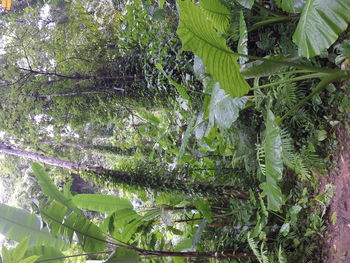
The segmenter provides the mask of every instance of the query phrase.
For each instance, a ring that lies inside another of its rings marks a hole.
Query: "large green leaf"
[[[113,218],[112,217],[112,222],[114,230],[112,233],[110,233],[113,237],[124,242],[129,242],[131,238],[135,233],[136,232],[138,227],[144,223],[143,218],[142,216],[141,216],[132,209],[122,209],[115,212]]]
[[[122,247],[117,247],[113,253],[111,255],[105,262],[106,263],[135,263],[139,262],[140,258],[137,252],[134,250],[128,248]]]
[[[231,50],[227,47],[225,39],[219,36],[207,18],[204,11],[193,3],[188,1],[178,1],[180,17],[179,26],[177,32],[183,44],[183,49],[192,51],[197,55],[201,57],[206,68],[206,72],[212,76],[214,80],[219,82],[221,87],[228,94],[235,97],[241,97],[249,91],[249,86],[239,71],[239,66],[237,62],[237,58]]]
[[[200,5],[205,11],[209,20],[211,21],[213,26],[221,32],[225,34],[229,27],[229,21],[231,14],[230,10],[224,5],[222,3],[220,0],[200,0]]]
[[[32,169],[44,194],[53,200],[55,200],[60,203],[64,205],[71,210],[76,212],[81,213],[81,212],[74,204],[71,199],[67,197],[58,190],[56,186],[45,171],[43,167],[37,163],[33,163],[32,165]]]
[[[2,251],[2,252],[4,259],[4,263],[16,263],[20,262],[26,252],[26,251],[28,248],[29,243],[29,239],[30,238],[26,237],[14,248],[11,249],[7,249],[4,245]]]
[[[3,263],[33,263],[37,261],[37,260],[41,257],[37,255],[33,255],[24,257],[29,245],[29,239],[30,238],[26,237],[14,248],[10,249],[7,249],[4,245],[2,250],[2,254],[4,258]],[[1,263],[3,261],[1,260],[0,260]]]
[[[240,16],[240,28],[239,26],[240,35],[238,43],[238,47],[237,49],[238,53],[248,55],[248,34],[246,25],[243,12],[241,9]],[[242,64],[246,63],[249,59],[244,57],[240,57],[239,60],[240,64]]]
[[[324,50],[330,47],[330,45],[334,43],[338,37],[338,35],[346,29],[350,20],[350,0],[308,0],[303,9],[301,17],[296,30],[293,36],[293,41],[299,46],[299,55],[309,58],[320,54]]]
[[[27,258],[23,259],[18,263],[33,263],[37,262],[37,261],[40,257],[41,256],[34,255]]]
[[[27,237],[23,239],[16,247],[9,251],[13,254],[12,255],[13,263],[16,263],[20,261],[24,256],[28,248],[29,244],[29,238]]]
[[[44,260],[59,257],[65,256],[64,255],[61,251],[54,247],[48,246],[32,246],[34,247],[30,247],[26,252],[25,256],[28,257],[35,255],[40,255],[39,260]],[[60,263],[64,262],[64,259],[59,259],[55,260],[49,261],[55,263]]]
[[[181,164],[183,161],[183,156],[185,155],[187,147],[191,137],[194,127],[196,120],[196,116],[193,116],[189,122],[188,123],[188,127],[187,127],[182,139],[182,140],[178,155],[176,160],[178,164]]]
[[[79,207],[85,209],[99,212],[104,213],[110,213],[115,211],[118,210],[127,208],[131,209],[134,207],[128,199],[118,197],[109,195],[95,194],[78,194],[73,197],[73,202]]]
[[[283,10],[290,13],[297,13],[301,12],[306,2],[306,0],[276,0],[276,5]]]
[[[292,62],[297,60],[299,58],[287,58],[283,56],[273,56],[271,57],[265,57],[266,61],[255,61],[247,63],[241,68],[241,72],[245,78],[254,78],[266,76],[270,76],[270,75],[283,70],[289,66],[285,64],[283,64],[283,62]],[[280,63],[276,63],[273,61],[277,61],[282,63]]]
[[[211,207],[208,201],[201,199],[195,199],[197,200],[193,201],[193,204],[203,216],[205,220],[209,222],[210,224],[213,220],[212,217],[213,215],[211,209]]]
[[[68,213],[63,219],[61,217],[57,217],[58,212],[56,210],[62,209],[57,202],[53,202],[48,210],[41,207],[40,211],[43,218],[50,226],[51,228],[55,228],[59,229],[59,233],[71,241],[74,233],[78,236],[79,242],[85,252],[93,252],[104,251],[106,244],[105,237],[100,228],[90,221],[85,218],[82,214],[73,212]]]
[[[0,232],[9,238],[18,242],[22,241],[26,237],[30,236],[30,244],[45,245],[51,245],[56,247],[61,248],[65,247],[65,242],[62,240],[53,237],[46,228],[41,228],[41,223],[37,216],[30,213],[24,210],[8,206],[4,204],[0,204]]]
[[[211,98],[209,106],[209,121],[212,126],[213,127],[226,128],[230,128],[232,124],[236,121],[239,116],[240,110],[244,108],[245,104],[247,101],[246,97],[237,98],[233,98],[225,93],[225,91],[218,86],[220,85],[215,85],[214,89],[213,89]]]
[[[267,110],[266,128],[264,144],[265,160],[266,178],[266,182],[260,185],[261,189],[263,190],[267,197],[268,203],[268,209],[275,211],[278,211],[283,203],[283,196],[280,188],[277,183],[282,179],[283,166],[282,159],[282,144],[279,126],[275,123],[275,117],[271,110]]]

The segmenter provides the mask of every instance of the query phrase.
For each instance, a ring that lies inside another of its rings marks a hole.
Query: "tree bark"
[[[179,252],[161,251],[139,250],[137,250],[140,255],[151,256],[151,255],[161,257],[172,257],[193,258],[210,258],[223,259],[227,259],[232,258],[230,259],[249,258],[256,258],[253,254],[249,253],[242,252],[226,251],[220,251],[198,252]]]
[[[89,95],[100,94],[110,92],[119,92],[124,93],[125,90],[121,88],[113,88],[109,89],[100,90],[88,91],[77,92],[63,93],[57,94],[39,95],[41,94],[35,95],[31,95],[28,97],[35,98],[47,99],[49,100],[53,97],[69,97],[74,96]]]
[[[39,142],[46,145],[55,146],[55,145],[60,146],[70,147],[99,152],[112,153],[126,156],[130,156],[136,151],[135,147],[131,148],[123,149],[120,148],[115,146],[103,145],[86,144],[80,143],[68,142],[64,141],[58,142],[51,140],[40,140]]]
[[[0,142],[0,152],[21,157],[28,158],[35,161],[55,166],[69,169],[90,174],[92,178],[98,181],[106,181],[116,184],[123,184],[161,191],[173,190],[187,194],[200,193],[206,195],[229,195],[236,198],[249,200],[249,195],[244,192],[236,190],[231,186],[225,185],[206,184],[193,182],[186,182],[185,180],[181,180],[172,175],[146,174],[135,173],[108,169],[101,167],[95,167],[72,162],[65,160],[23,150],[16,149],[8,146]]]
[[[127,83],[137,82],[144,81],[144,76],[133,75],[129,76],[117,76],[119,77],[106,76],[88,75],[76,73],[71,75],[64,75],[59,73],[53,72],[47,72],[24,68],[19,68],[19,69],[35,75],[41,75],[52,76],[65,79],[85,80],[89,79],[98,80],[117,80],[122,82]]]
[[[8,154],[26,158],[39,162],[51,165],[70,169],[78,171],[82,171],[87,169],[87,166],[85,165],[72,162],[61,159],[45,156],[41,154],[31,152],[23,150],[15,149],[4,144],[0,144],[0,152],[2,152]]]

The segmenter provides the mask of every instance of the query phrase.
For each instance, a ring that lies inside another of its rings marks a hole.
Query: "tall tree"
[[[219,193],[225,195],[230,195],[242,199],[249,199],[249,195],[244,192],[234,189],[234,187],[227,185],[223,185],[186,181],[186,179],[178,179],[176,174],[151,174],[153,173],[143,174],[108,169],[101,167],[94,167],[84,164],[76,163],[61,159],[47,156],[29,151],[17,149],[4,144],[0,144],[0,152],[25,158],[28,158],[35,161],[80,172],[89,174],[97,180],[107,180],[112,183],[123,184],[151,189],[161,191],[174,190],[190,194],[194,193],[211,194],[215,195]]]

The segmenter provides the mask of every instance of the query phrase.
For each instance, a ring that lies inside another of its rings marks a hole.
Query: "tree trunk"
[[[90,91],[74,92],[57,94],[39,95],[41,94],[35,95],[29,95],[29,97],[34,98],[48,99],[49,100],[53,97],[70,97],[75,96],[88,95],[101,94],[111,92],[119,92],[124,93],[125,90],[121,88],[110,88],[112,89],[96,90]]]
[[[40,75],[53,76],[59,78],[67,79],[84,80],[90,79],[95,80],[111,80],[120,81],[123,83],[128,83],[144,81],[144,76],[133,76],[135,75],[129,76],[117,76],[119,77],[106,76],[86,75],[77,73],[70,75],[63,75],[59,73],[53,72],[47,72],[24,68],[19,68],[19,69],[30,73],[36,75]]]
[[[241,199],[249,199],[249,195],[241,191],[234,190],[232,186],[224,185],[218,185],[188,182],[184,180],[180,180],[170,174],[171,175],[160,175],[152,173],[146,174],[135,173],[123,171],[112,170],[101,167],[94,167],[83,164],[76,163],[65,160],[23,150],[16,149],[0,143],[0,152],[8,154],[31,159],[35,161],[55,166],[69,169],[90,174],[92,178],[98,181],[106,181],[116,184],[123,184],[162,191],[172,190],[181,192],[187,194],[199,193],[208,195],[209,194],[218,196],[228,194],[233,197]]]
[[[136,147],[132,148],[122,149],[118,147],[115,146],[103,145],[85,144],[81,143],[68,142],[64,141],[58,142],[51,140],[39,140],[40,143],[52,146],[61,146],[77,148],[99,152],[111,153],[116,154],[127,156],[131,156],[136,150]]]
[[[169,257],[195,258],[208,258],[223,259],[227,259],[232,258],[230,259],[249,258],[256,258],[253,254],[249,253],[240,252],[228,251],[219,251],[197,252],[179,252],[161,251],[139,250],[137,250],[140,255],[148,256]]]

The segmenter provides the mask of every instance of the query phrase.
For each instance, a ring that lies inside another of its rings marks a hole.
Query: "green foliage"
[[[250,236],[250,235],[248,232],[247,240],[250,247],[256,257],[259,262],[260,263],[266,263],[270,262],[267,256],[266,255],[267,252],[264,249],[264,245],[262,244],[261,243],[260,252],[258,246]]]
[[[41,256],[34,255],[26,257],[25,256],[26,251],[28,248],[29,242],[29,238],[27,237],[22,240],[15,248],[11,249],[8,250],[5,246],[3,246],[2,251],[3,258],[2,262],[5,263],[35,263],[40,257]]]
[[[65,237],[71,242],[75,233],[77,235],[84,251],[89,252],[97,252],[103,250],[106,245],[104,236],[101,230],[94,224],[85,218],[81,210],[74,204],[74,200],[72,200],[61,193],[50,179],[41,166],[37,164],[33,164],[32,169],[34,170],[44,194],[51,198],[51,203],[48,208],[42,207],[39,209],[42,216],[50,226],[52,234]],[[78,203],[81,198],[77,197]],[[106,199],[103,195],[100,199],[102,198]]]
[[[41,222],[35,215],[28,212],[22,209],[11,207],[4,204],[0,204],[0,232],[4,235],[20,243],[24,238],[29,237],[30,239],[30,244],[43,245],[54,245],[55,247],[62,248],[66,246],[65,242],[62,239],[51,236],[47,228],[41,228]]]
[[[43,194],[47,195],[46,196],[52,200],[57,200],[55,201],[59,202],[71,210],[79,213],[80,212],[69,197],[67,197],[58,190],[56,186],[45,171],[43,167],[37,163],[33,163],[32,165],[32,169],[34,173],[42,190]]]
[[[28,257],[34,255],[39,255],[41,256],[37,259],[39,260],[52,259],[52,258],[63,257],[64,255],[63,253],[56,248],[55,247],[47,246],[34,246],[27,249],[25,256],[26,255]],[[63,263],[65,261],[62,259],[58,259],[52,262],[59,263],[59,262]]]
[[[128,209],[132,209],[133,207],[131,203],[128,199],[118,197],[109,195],[89,194],[80,194],[73,196],[73,197],[72,201],[80,208],[109,214],[117,210]]]
[[[298,13],[302,11],[304,6],[306,2],[306,0],[277,0],[276,3],[277,6],[283,10],[290,13]]]
[[[220,87],[228,94],[234,97],[239,97],[246,94],[249,90],[249,86],[239,72],[239,66],[237,62],[237,58],[231,50],[227,47],[225,39],[217,35],[210,23],[206,18],[202,10],[191,2],[186,1],[182,2],[178,2],[180,9],[180,22],[177,32],[182,41],[184,50],[191,50],[197,55],[201,57],[206,68],[206,72],[211,75],[214,79],[220,83]]]
[[[273,60],[279,61],[280,62],[284,61],[288,62],[294,60],[292,59],[287,59],[282,56],[278,56],[276,57],[267,57],[268,61],[256,61],[245,64],[243,68],[242,66],[241,73],[247,78],[255,78],[260,77],[269,76],[277,72],[279,72],[286,68],[288,66],[281,63],[274,63]]]
[[[274,115],[271,110],[267,110],[266,124],[266,128],[263,148],[265,155],[265,170],[266,182],[262,183],[260,186],[266,196],[267,194],[268,205],[268,209],[275,211],[279,211],[284,202],[282,193],[278,183],[282,178],[283,169],[282,156],[282,143],[281,139],[280,130],[276,124]]]
[[[350,10],[350,4],[348,1],[336,0],[308,0],[303,9],[297,29],[293,36],[293,41],[299,46],[299,55],[309,58],[318,55],[323,51],[328,48],[335,42],[338,37],[338,35],[346,29],[350,20],[348,14]]]
[[[209,202],[204,200],[198,199],[193,202],[193,203],[195,207],[199,210],[207,222],[211,223],[213,221],[212,216],[213,216],[212,213],[211,208]]]
[[[226,33],[229,27],[229,22],[231,14],[230,10],[219,0],[201,0],[200,2],[200,6],[204,9],[209,19],[214,27],[222,33]]]
[[[256,0],[237,0],[235,1],[241,5],[246,8],[251,9],[255,1]]]
[[[212,91],[210,103],[208,107],[209,111],[209,122],[212,127],[226,128],[230,128],[235,121],[236,121],[239,116],[239,112],[243,109],[247,101],[246,97],[237,98],[233,98],[226,93],[217,83]]]
[[[122,247],[119,247],[115,249],[115,250],[111,255],[105,262],[108,263],[135,263],[139,262],[140,259],[138,253],[134,250]]]
[[[248,55],[248,34],[245,20],[244,15],[242,10],[240,13],[240,25],[239,29],[240,35],[238,43],[238,47],[237,49],[238,53]],[[248,61],[248,58],[240,57],[239,60],[240,64],[243,64]]]
[[[62,213],[61,212],[62,208],[59,203],[53,202],[48,209],[41,208],[40,212],[45,221],[49,224],[51,228],[57,229],[58,233],[66,238],[72,243],[73,234],[77,235],[84,251],[89,252],[98,252],[104,250],[106,244],[104,235],[100,229],[93,223],[88,220],[82,215],[74,212],[70,213]],[[58,218],[57,213],[61,213],[63,216],[59,217]]]
[[[12,36],[1,59],[1,88],[0,127],[12,135],[0,139],[37,152],[95,166],[107,167],[129,173],[131,185],[116,185],[113,177],[105,175],[98,178],[92,173],[83,173],[84,177],[99,184],[103,189],[94,188],[88,190],[110,192],[115,185],[124,198],[101,194],[72,194],[69,189],[77,182],[64,184],[64,193],[60,192],[41,166],[34,164],[33,169],[43,192],[34,196],[40,199],[41,220],[49,226],[51,238],[63,238],[71,243],[70,253],[76,249],[74,236],[85,251],[98,252],[108,246],[118,247],[106,262],[138,262],[139,254],[151,262],[159,260],[141,250],[197,252],[218,251],[253,252],[259,262],[303,262],[314,260],[319,248],[319,237],[325,229],[324,214],[331,190],[318,194],[317,181],[313,174],[328,163],[330,145],[335,145],[333,130],[339,123],[340,112],[349,113],[345,88],[316,86],[318,80],[335,72],[334,81],[342,79],[347,73],[328,68],[336,64],[346,70],[349,57],[348,35],[343,33],[335,47],[321,53],[333,43],[349,22],[345,13],[350,9],[345,1],[297,0],[280,0],[265,2],[250,0],[222,1],[218,0],[178,1],[178,13],[174,2],[133,0],[119,6],[115,1],[78,1],[71,2],[48,1],[50,16],[44,19],[41,8],[34,8],[3,21],[2,37]],[[57,250],[40,242],[26,251],[25,256],[41,255],[41,259],[63,255]],[[294,38],[302,55],[308,58],[322,53],[322,58],[302,59],[296,57],[297,48],[291,39],[298,13],[303,10]],[[22,169],[13,169],[13,162],[2,169],[5,175],[18,174],[27,169],[25,162]],[[12,227],[6,220],[0,220],[4,232],[14,238]],[[26,212],[16,213],[2,207],[6,215],[32,217]],[[121,150],[91,152],[104,146]],[[94,147],[64,146],[65,142],[70,142]],[[250,55],[239,58],[235,52]],[[54,178],[57,183],[59,175],[56,169]],[[38,232],[49,234],[46,227]],[[281,10],[292,14],[283,17]],[[52,139],[54,144],[40,143]],[[179,19],[178,35],[174,34]],[[180,257],[173,262],[185,262]],[[90,259],[104,258],[96,255]],[[3,254],[10,255],[5,248]],[[253,261],[242,258],[242,262]]]

